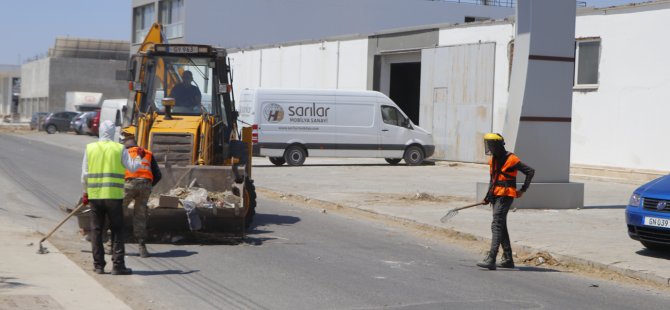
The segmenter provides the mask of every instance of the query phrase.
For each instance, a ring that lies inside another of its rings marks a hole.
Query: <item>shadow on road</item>
[[[259,226],[270,225],[289,225],[294,224],[300,221],[300,217],[281,215],[256,213],[253,224],[254,228],[250,233],[256,233],[255,227]]]
[[[624,209],[627,207],[624,205],[605,205],[601,206],[584,206],[583,209]]]
[[[195,272],[199,272],[199,270],[191,270],[187,271],[177,270],[133,270],[133,274],[136,275],[146,276],[165,275],[181,275],[190,274]]]
[[[650,250],[646,248],[635,252],[637,254],[648,257],[666,259],[666,260],[670,260],[670,252],[668,252],[662,253],[664,252]]]
[[[169,250],[171,251],[163,252],[153,252],[151,253],[151,257],[167,258],[186,257],[193,255],[198,254],[198,252],[183,250]]]

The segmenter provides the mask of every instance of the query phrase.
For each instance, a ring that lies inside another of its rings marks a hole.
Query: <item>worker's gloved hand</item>
[[[144,157],[146,153],[145,149],[141,147],[138,147],[137,150],[137,154],[140,158],[144,158]]]
[[[526,191],[523,191],[519,190],[518,192],[517,190],[516,198],[518,198],[522,197],[525,192]]]
[[[88,194],[87,193],[83,193],[81,200],[81,203],[84,205],[88,205],[89,202],[88,198]]]

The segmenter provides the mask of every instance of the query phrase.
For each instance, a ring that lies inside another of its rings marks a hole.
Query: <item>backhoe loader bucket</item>
[[[244,177],[244,167],[218,166],[161,166],[162,180],[152,189],[152,199],[150,199],[147,227],[150,242],[170,241],[170,236],[194,236],[203,233],[213,233],[242,238],[255,213],[255,188],[252,181]],[[167,195],[173,188],[202,188],[210,192],[232,192],[236,197],[233,203],[227,202],[223,204],[209,203],[194,205],[174,196]],[[90,212],[78,215],[80,230],[87,234],[90,230]],[[124,220],[127,240],[132,240],[132,210],[126,210]],[[188,210],[190,206],[195,206],[195,211]],[[157,200],[158,206],[151,205]]]

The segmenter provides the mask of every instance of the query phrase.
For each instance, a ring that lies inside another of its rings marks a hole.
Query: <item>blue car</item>
[[[626,211],[626,220],[628,228],[628,233],[631,238],[639,241],[647,248],[653,250],[670,250],[670,175],[666,175],[645,184],[636,189],[631,196]]]

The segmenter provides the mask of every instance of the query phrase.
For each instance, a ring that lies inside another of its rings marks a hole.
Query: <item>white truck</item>
[[[239,96],[239,119],[253,128],[253,156],[269,157],[272,163],[279,166],[285,163],[292,166],[302,165],[308,156],[331,157],[361,157],[384,158],[391,165],[398,164],[403,158],[408,165],[419,165],[434,152],[433,138],[429,132],[415,125],[411,121],[393,101],[383,94],[375,91],[353,90],[279,89],[244,89]]]
[[[121,130],[122,118],[125,112],[124,110],[127,104],[127,98],[122,98],[120,99],[106,99],[102,101],[100,112],[100,123],[109,120],[115,123],[116,128],[115,135],[115,139],[120,141],[121,137]]]

